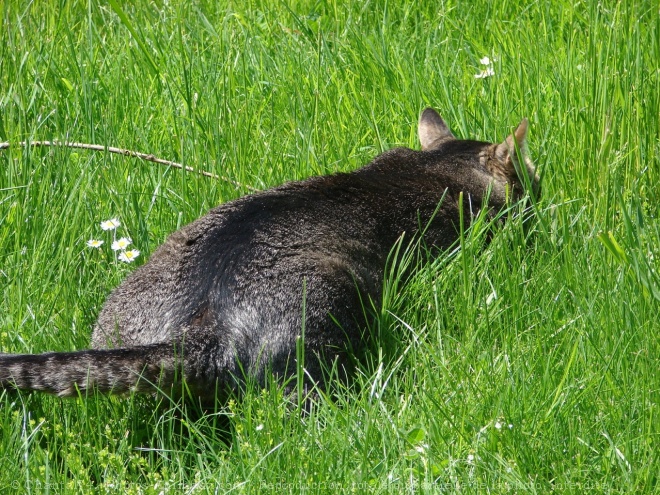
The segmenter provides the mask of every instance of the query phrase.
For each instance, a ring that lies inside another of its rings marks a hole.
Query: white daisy
[[[479,73],[477,75],[476,73],[474,77],[478,79],[481,79],[489,77],[494,76],[495,73],[493,68],[490,66],[487,67]]]
[[[118,251],[119,250],[124,250],[130,245],[132,241],[130,238],[123,237],[113,242],[111,246],[112,250]]]
[[[132,262],[139,256],[140,252],[139,250],[127,250],[129,251],[124,251],[119,254],[118,258],[122,261],[127,263],[131,263]]]
[[[486,66],[491,64],[491,61],[488,56],[486,56],[479,60],[482,65],[486,65]]]
[[[103,240],[99,240],[91,239],[86,242],[87,246],[91,248],[100,248],[104,243],[104,241]]]
[[[120,226],[120,222],[117,218],[113,218],[108,220],[101,222],[100,227],[105,231],[110,230],[114,230]]]

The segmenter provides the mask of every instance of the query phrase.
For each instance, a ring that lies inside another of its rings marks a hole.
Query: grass
[[[355,169],[391,146],[416,147],[416,119],[424,105],[436,106],[457,136],[500,142],[524,116],[530,117],[530,148],[544,181],[543,197],[529,228],[513,217],[484,250],[481,235],[469,235],[455,253],[426,264],[404,288],[392,276],[385,307],[374,328],[385,340],[367,359],[355,385],[303,418],[287,411],[279,387],[249,388],[245,397],[201,418],[152,397],[61,399],[35,394],[0,394],[0,487],[4,493],[259,493],[264,492],[491,493],[650,493],[659,490],[660,292],[660,193],[660,18],[657,2],[471,2],[303,1],[281,2],[10,2],[0,4],[0,141],[63,139],[129,148],[233,178],[244,187],[115,155],[59,148],[12,149],[0,153],[0,351],[17,353],[84,348],[104,297],[135,267],[116,262],[109,250],[87,249],[86,240],[102,237],[98,222],[117,216],[144,260],[170,233],[219,203],[293,179]],[[494,77],[475,79],[485,55],[494,60]]]

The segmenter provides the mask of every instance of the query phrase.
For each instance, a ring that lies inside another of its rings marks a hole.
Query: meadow
[[[15,353],[75,350],[88,346],[92,326],[105,297],[171,233],[217,204],[291,180],[356,169],[392,146],[418,148],[416,124],[421,109],[433,105],[458,137],[500,142],[526,117],[530,119],[529,147],[544,185],[541,200],[531,206],[529,221],[514,213],[485,246],[483,231],[468,232],[451,252],[423,265],[405,285],[394,268],[389,275],[382,308],[371,332],[383,337],[361,365],[355,384],[338,389],[306,416],[292,411],[276,382],[262,389],[255,385],[211,413],[150,396],[60,398],[37,394],[0,391],[0,490],[5,493],[655,493],[660,489],[660,270],[660,9],[655,1],[455,2],[293,0],[273,1],[37,2],[6,0],[0,3],[0,141],[65,140],[131,149],[220,175],[219,179],[111,153],[59,147],[11,147],[0,152],[0,352]],[[109,248],[115,237],[130,237],[139,255],[129,264]],[[115,218],[122,224],[116,231],[102,231],[100,222]],[[98,249],[87,246],[91,238],[105,241]]]

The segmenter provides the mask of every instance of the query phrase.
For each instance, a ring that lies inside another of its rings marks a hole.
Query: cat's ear
[[[505,169],[512,173],[516,174],[523,185],[527,184],[529,179],[529,184],[535,196],[538,197],[541,191],[540,180],[535,170],[535,167],[529,155],[527,147],[527,140],[528,120],[524,118],[513,133],[507,137],[505,141],[497,145],[495,155]],[[525,172],[527,176],[526,180],[522,177]]]
[[[445,141],[455,138],[439,114],[433,108],[426,108],[422,113],[419,120],[418,131],[420,141],[423,151],[427,151],[436,149]]]
[[[521,154],[525,155],[527,151],[527,144],[526,139],[528,127],[528,120],[524,118],[513,133],[507,137],[505,141],[498,145],[496,149],[496,157],[503,163],[517,163],[518,161],[516,153],[516,147],[520,150]]]

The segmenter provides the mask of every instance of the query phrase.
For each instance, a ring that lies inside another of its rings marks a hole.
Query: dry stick
[[[125,149],[100,145],[72,142],[46,141],[23,141],[16,144],[22,147],[35,147],[42,146],[46,147],[59,146],[97,151],[106,151],[112,153],[139,158],[147,161],[185,170],[189,172],[197,173],[204,176],[216,179],[220,179],[230,183],[238,187],[242,187],[252,191],[259,191],[256,188],[242,184],[234,180],[224,176],[220,176],[203,170],[196,170],[190,167],[171,161],[158,158],[151,154],[146,154]],[[0,143],[0,150],[7,149],[11,146],[9,142]]]

